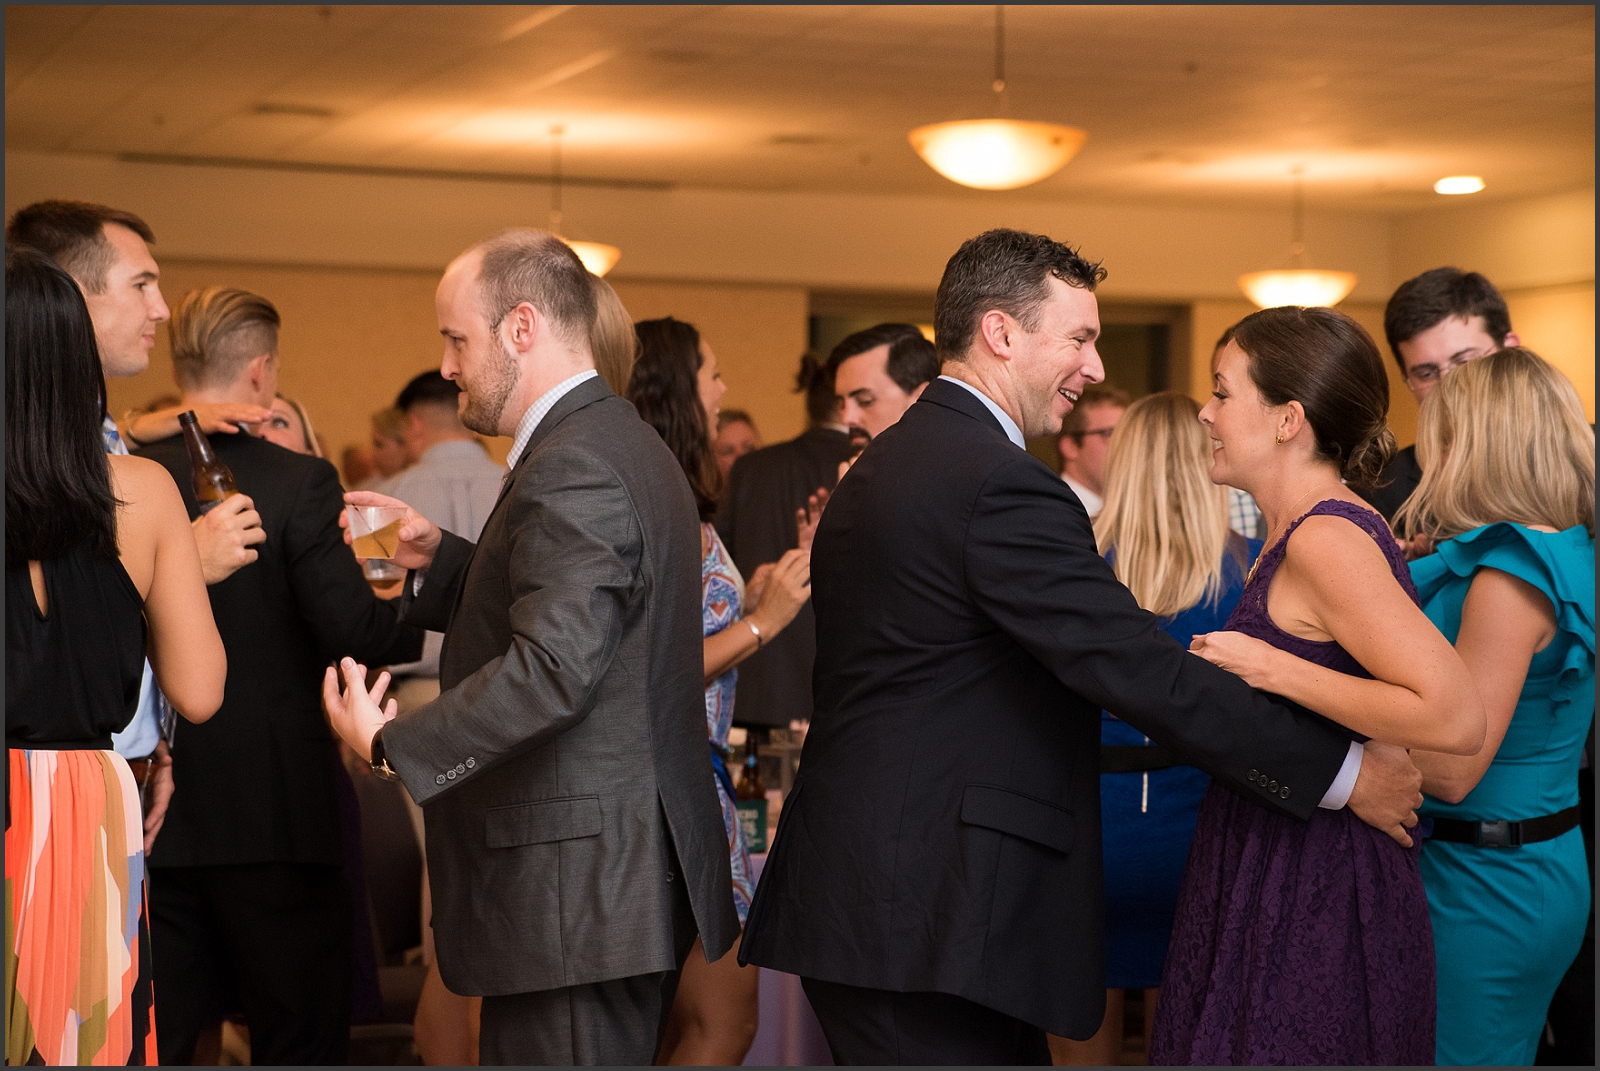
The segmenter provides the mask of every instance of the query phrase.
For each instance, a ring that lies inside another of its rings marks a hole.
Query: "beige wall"
[[[952,187],[945,197],[834,195],[694,189],[630,190],[571,187],[563,195],[569,236],[609,242],[622,248],[615,278],[774,285],[853,290],[932,292],[947,260],[963,240],[991,227],[1010,226],[1046,233],[1079,245],[1111,270],[1102,292],[1113,300],[1183,301],[1236,296],[1239,274],[1283,264],[1289,251],[1288,193],[1248,207],[1175,206],[1047,201],[1025,192],[998,194]],[[6,153],[5,211],[41,198],[65,196],[113,203],[144,215],[158,234],[158,255],[190,259],[438,270],[470,243],[505,226],[544,225],[549,201],[544,184],[340,174],[130,162],[104,156]],[[1357,299],[1382,300],[1388,293],[1389,223],[1382,213],[1311,210],[1306,215],[1307,254],[1316,265],[1358,272]]]
[[[414,374],[439,366],[441,352],[433,301],[438,272],[250,265],[162,258],[162,289],[170,304],[191,289],[213,285],[235,286],[263,294],[276,304],[284,320],[280,339],[281,391],[305,405],[336,459],[346,445],[367,440],[369,413],[388,404]],[[768,442],[791,437],[804,428],[803,403],[787,391],[807,339],[807,294],[796,288],[619,282],[615,289],[636,319],[673,315],[699,325],[718,355],[730,388],[723,404],[750,409]],[[115,415],[175,390],[167,334],[162,330],[148,370],[138,377],[109,382],[109,406]],[[489,442],[492,455],[503,459],[510,441],[500,437]]]
[[[1592,186],[1555,195],[1507,202],[1478,202],[1471,198],[1445,198],[1439,207],[1395,217],[1391,241],[1391,275],[1394,285],[1432,268],[1449,265],[1485,273],[1503,292],[1593,280],[1595,256],[1595,191]]]
[[[1595,422],[1596,367],[1595,328],[1595,288],[1592,282],[1505,292],[1512,323],[1522,344],[1540,354],[1563,371],[1576,388],[1590,422]]]
[[[1210,345],[1225,326],[1251,310],[1236,290],[1238,274],[1283,262],[1287,208],[1273,200],[1248,208],[1063,203],[953,189],[946,197],[835,196],[681,189],[641,190],[569,189],[566,215],[572,235],[615,242],[624,254],[610,278],[637,317],[670,313],[699,323],[728,366],[729,405],[752,409],[768,442],[793,434],[803,423],[800,401],[787,392],[805,336],[808,290],[930,292],[958,242],[988,226],[1018,226],[1066,237],[1109,265],[1103,299],[1192,305],[1190,389],[1204,396]],[[430,292],[439,269],[467,244],[503,226],[542,223],[547,192],[542,185],[134,163],[101,156],[6,153],[6,213],[39,198],[66,196],[109,202],[141,213],[154,225],[171,295],[220,275],[261,280],[257,288],[286,304],[286,340],[320,363],[287,362],[285,389],[303,394],[335,447],[363,435],[364,414],[414,372],[436,363]],[[1307,219],[1308,256],[1315,265],[1355,270],[1361,281],[1345,307],[1381,341],[1381,305],[1401,280],[1448,262],[1484,272],[1506,292],[1522,338],[1571,376],[1592,418],[1594,410],[1594,190],[1588,189],[1514,202],[1453,201],[1412,213],[1310,212]],[[1393,371],[1391,423],[1403,443],[1414,435],[1414,405]],[[113,388],[114,404],[132,404],[167,389],[164,370]]]

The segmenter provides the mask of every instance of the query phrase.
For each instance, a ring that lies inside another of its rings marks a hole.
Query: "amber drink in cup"
[[[346,505],[346,510],[351,526],[353,552],[359,558],[390,560],[396,555],[400,541],[400,532],[407,510],[402,507],[362,507]]]

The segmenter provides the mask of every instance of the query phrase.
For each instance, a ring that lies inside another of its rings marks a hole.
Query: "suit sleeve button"
[[[441,774],[436,777],[436,784],[441,785],[445,784],[446,780],[445,775]]]
[[[453,768],[452,770],[447,771],[445,775],[447,778],[453,780],[458,776],[457,772]]]
[[[1247,775],[1247,780],[1253,784],[1259,780],[1260,776],[1259,772],[1253,768]]]
[[[458,774],[465,774],[467,767],[463,764],[458,764],[455,768],[455,772]]]
[[[1278,784],[1274,779],[1268,783],[1267,788],[1269,793],[1277,793],[1279,786]]]
[[[466,768],[470,769],[475,767],[476,763],[474,757],[469,757],[465,763]]]
[[[1286,785],[1280,789],[1280,799],[1288,799],[1290,796],[1290,790]]]

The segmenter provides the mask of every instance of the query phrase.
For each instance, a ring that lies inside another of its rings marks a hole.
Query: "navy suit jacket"
[[[1008,440],[984,405],[960,385],[935,380],[901,420],[872,443],[836,489],[816,535],[811,568],[818,632],[814,712],[797,777],[747,923],[740,959],[808,977],[869,988],[952,993],[1067,1037],[1088,1038],[1102,1023],[1105,987],[1099,768],[1100,711],[1107,708],[1234,790],[1278,812],[1306,818],[1330,787],[1348,751],[1349,737],[1313,714],[1269,699],[1165,637],[1097,552],[1089,518],[1057,474]]]

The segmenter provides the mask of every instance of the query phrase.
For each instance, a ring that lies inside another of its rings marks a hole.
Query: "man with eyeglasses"
[[[1075,407],[1065,415],[1057,446],[1062,458],[1061,477],[1079,499],[1092,521],[1103,506],[1104,474],[1111,434],[1131,401],[1129,395],[1120,389],[1089,385]]]
[[[1431,270],[1403,283],[1392,296],[1385,310],[1385,330],[1390,349],[1419,405],[1433,392],[1442,376],[1468,361],[1520,342],[1511,327],[1508,309],[1499,291],[1482,274],[1445,267]],[[1360,493],[1389,521],[1422,478],[1413,445],[1400,450],[1383,472],[1376,487]]]

